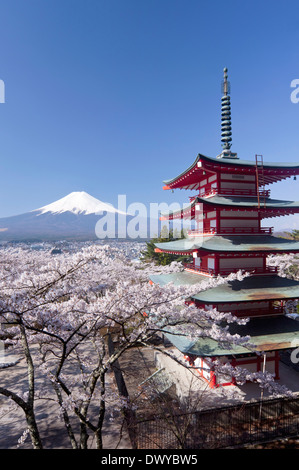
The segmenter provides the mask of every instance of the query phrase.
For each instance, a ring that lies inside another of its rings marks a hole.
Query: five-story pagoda
[[[220,348],[216,341],[203,339],[194,342],[167,334],[168,339],[183,353],[187,361],[198,367],[199,374],[213,386],[233,384],[235,380],[222,377],[214,373],[211,360],[218,359],[256,371],[261,370],[265,359],[267,370],[275,374],[275,378],[279,379],[279,351],[299,346],[299,322],[289,318],[284,313],[284,303],[289,300],[299,299],[299,282],[278,275],[277,268],[267,265],[267,257],[272,254],[293,253],[299,252],[299,242],[273,236],[273,229],[262,225],[263,219],[299,213],[299,202],[271,199],[269,190],[264,187],[299,174],[299,164],[277,163],[265,163],[262,156],[256,155],[254,161],[243,160],[231,151],[232,133],[229,83],[227,79],[227,69],[224,69],[222,108],[222,153],[215,158],[209,157],[199,154],[193,164],[178,176],[165,182],[164,190],[177,188],[196,191],[196,195],[190,198],[190,204],[181,210],[163,216],[170,220],[181,218],[192,219],[196,225],[195,229],[188,232],[187,238],[156,244],[156,251],[180,255],[190,255],[193,261],[187,264],[183,272],[152,277],[150,281],[161,284],[172,282],[179,284],[194,284],[207,277],[223,276],[242,270],[251,273],[241,281],[235,280],[223,285],[200,292],[191,299],[199,308],[215,307],[219,311],[232,313],[239,317],[250,317],[248,325],[230,327],[230,331],[244,336],[249,335],[255,347],[249,351],[244,347],[235,347],[227,350]],[[206,362],[208,356],[210,361]]]

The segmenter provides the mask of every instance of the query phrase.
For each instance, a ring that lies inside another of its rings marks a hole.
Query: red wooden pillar
[[[234,357],[231,362],[232,367],[234,367],[235,369],[236,365],[236,360]],[[236,380],[234,376],[232,378],[232,385],[236,385]]]
[[[215,372],[211,367],[210,376],[210,382],[209,384],[210,388],[216,388],[217,384],[217,380]],[[213,362],[215,358],[212,358],[212,360]]]
[[[218,275],[219,273],[219,264],[220,266],[219,259],[219,255],[217,254],[215,254],[214,260],[215,264],[214,267],[215,271],[215,275]]]
[[[216,211],[216,233],[219,234],[220,232],[220,209],[217,208]]]
[[[257,357],[257,371],[258,373],[261,369],[261,365],[262,359],[260,355],[255,356]]]
[[[263,255],[263,272],[266,272],[266,266],[267,256],[265,255]]]
[[[210,374],[210,380],[209,384],[210,388],[214,389],[217,386],[216,375],[214,371],[211,371]]]
[[[259,232],[261,228],[261,214],[259,210],[258,212],[258,228]],[[258,192],[258,189],[257,190]]]
[[[280,376],[279,378],[279,362],[280,360],[279,351],[275,351],[275,379],[278,380],[279,380]]]

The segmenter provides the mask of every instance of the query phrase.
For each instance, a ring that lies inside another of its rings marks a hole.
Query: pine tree
[[[299,231],[298,229],[294,229],[293,231],[292,229],[291,236],[294,238],[292,239],[298,240],[299,238]]]
[[[153,238],[148,242],[146,242],[147,247],[141,254],[141,258],[143,262],[154,261],[158,265],[167,265],[174,261],[188,262],[190,260],[190,256],[180,256],[174,255],[167,253],[155,253],[155,244],[165,242],[174,241],[178,239],[185,238],[185,234],[183,228],[180,233],[177,229],[173,230],[173,229],[168,230],[167,226],[163,226],[159,236],[155,238]]]

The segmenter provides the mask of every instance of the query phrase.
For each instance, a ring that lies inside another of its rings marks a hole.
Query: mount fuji
[[[74,239],[79,240],[92,240],[100,238],[96,232],[97,224],[102,217],[108,216],[115,219],[115,228],[117,237],[117,225],[118,217],[121,215],[126,222],[133,217],[123,212],[118,210],[108,203],[104,203],[83,191],[81,192],[73,192],[62,198],[52,203],[35,210],[19,215],[4,218],[0,218],[0,241],[49,240]]]

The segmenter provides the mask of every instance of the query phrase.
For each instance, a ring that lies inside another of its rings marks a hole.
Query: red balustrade
[[[273,232],[273,227],[224,227],[226,228],[221,228],[217,233],[215,228],[192,230],[187,231],[188,236],[192,237],[195,236],[200,236],[206,234],[228,235],[229,234],[272,234]]]
[[[257,197],[257,193],[256,190],[248,189],[224,188],[220,190],[217,189],[219,188],[206,188],[201,191],[195,196],[189,197],[190,202],[194,201],[197,197],[210,197],[215,195],[224,196],[238,196]],[[269,190],[260,190],[258,193],[259,197],[265,198],[269,198],[270,196],[271,191]]]
[[[220,274],[225,276],[237,271],[242,270],[248,272],[252,274],[277,274],[279,268],[275,266],[266,266],[265,268],[261,267],[250,268],[243,267],[245,268],[225,268],[219,269],[219,273],[213,268],[206,268],[199,266],[194,265],[196,264],[190,263],[185,263],[184,265],[185,269],[191,270],[195,272],[204,274],[205,275],[211,275],[211,276]]]

